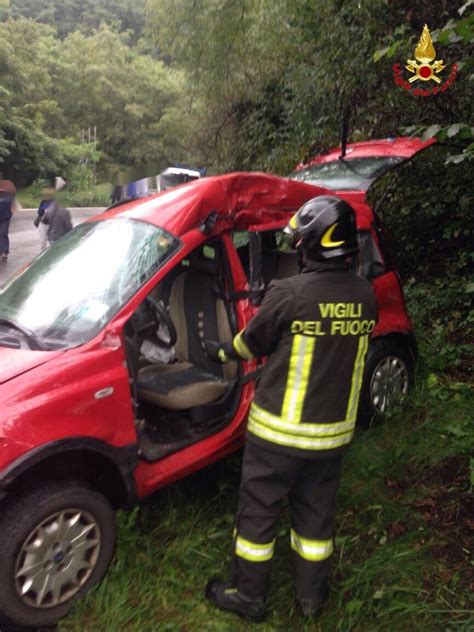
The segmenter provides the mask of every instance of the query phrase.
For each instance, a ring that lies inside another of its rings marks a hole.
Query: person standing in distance
[[[350,271],[351,257],[358,251],[355,214],[351,206],[337,196],[320,196],[307,201],[293,217],[285,230],[294,235],[303,254],[303,269],[301,275],[272,282],[258,313],[230,343],[205,342],[208,355],[216,360],[267,358],[250,410],[234,536],[234,551],[231,577],[229,583],[213,577],[207,584],[206,597],[219,608],[235,612],[253,621],[261,621],[265,615],[277,521],[283,499],[288,496],[291,518],[291,546],[294,558],[294,580],[297,599],[305,616],[316,617],[328,595],[328,578],[334,545],[335,501],[340,479],[342,455],[353,436],[369,338],[377,319],[376,302],[370,282]]]
[[[44,211],[41,222],[47,226],[47,239],[50,245],[59,239],[73,228],[70,212],[54,197],[53,197]],[[66,184],[65,180],[60,177],[56,177],[55,182],[55,191],[57,192],[61,191],[65,188]]]
[[[17,210],[17,204],[15,200],[16,189],[13,183],[9,180],[0,180],[0,260],[7,263],[10,247],[9,234],[10,222],[14,211]]]
[[[50,205],[54,203],[55,190],[53,187],[47,186],[43,188],[43,197],[39,204],[36,217],[34,220],[34,224],[39,233],[40,251],[45,250],[48,246],[48,234],[49,226],[42,221],[44,217],[45,212]]]

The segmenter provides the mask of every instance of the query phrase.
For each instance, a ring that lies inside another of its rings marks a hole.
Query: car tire
[[[105,575],[114,553],[116,536],[115,514],[110,504],[103,495],[82,482],[72,481],[46,484],[30,492],[20,495],[0,513],[0,624],[38,628],[51,624],[67,614],[77,599],[84,595]]]
[[[412,389],[414,382],[414,360],[408,347],[397,341],[386,339],[378,339],[371,342],[367,355],[359,407],[359,423],[366,426],[376,414],[382,414],[395,405]]]

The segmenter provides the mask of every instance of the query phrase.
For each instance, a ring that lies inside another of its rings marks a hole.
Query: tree
[[[135,0],[131,2],[127,0],[82,0],[78,2],[74,0],[11,0],[11,16],[16,17],[25,17],[54,27],[61,38],[76,30],[80,30],[88,35],[105,23],[118,31],[129,31],[132,36],[132,43],[136,42],[142,34],[144,23],[144,0]]]
[[[17,181],[29,181],[62,171],[77,163],[81,154],[81,129],[97,125],[103,170],[112,165],[142,167],[151,163],[157,172],[171,162],[187,159],[186,142],[178,122],[184,118],[180,109],[184,87],[183,72],[166,68],[163,62],[141,54],[129,46],[126,35],[121,35],[104,26],[90,36],[76,31],[60,41],[52,28],[24,18],[16,18],[0,23],[0,63],[3,69],[0,112],[0,169]],[[168,132],[173,127],[173,136]]]
[[[391,76],[391,62],[375,63],[372,56],[378,42],[395,42],[408,33],[418,36],[426,19],[434,30],[455,18],[461,3],[448,0],[420,0],[414,12],[412,2],[401,0],[391,3],[374,0],[322,0],[316,4],[311,0],[301,0],[296,3],[290,0],[202,0],[198,3],[176,0],[171,7],[165,0],[147,0],[148,34],[171,63],[182,67],[189,73],[192,89],[205,105],[210,142],[214,145],[214,165],[220,169],[251,168],[272,168],[284,173],[303,156],[320,151],[338,142],[342,113],[349,104],[352,110],[352,139],[400,134],[400,128],[415,123],[428,125],[448,120],[457,121],[460,111],[465,110],[464,86],[422,105],[396,89]],[[399,26],[401,15],[405,18],[404,26]]]

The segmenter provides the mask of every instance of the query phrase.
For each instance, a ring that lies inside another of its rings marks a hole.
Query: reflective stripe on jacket
[[[340,452],[352,439],[355,425],[369,339],[377,319],[377,310],[372,288],[366,280],[347,270],[344,264],[310,262],[301,275],[272,283],[258,313],[233,340],[233,349],[242,358],[249,359],[266,355],[267,359],[249,414],[248,425],[248,440],[270,444],[279,452],[318,456]]]

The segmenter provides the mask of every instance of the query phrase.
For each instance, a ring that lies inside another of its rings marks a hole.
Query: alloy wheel
[[[370,387],[370,394],[372,403],[374,407],[378,412],[383,413],[390,407],[397,403],[408,393],[409,387],[409,376],[408,369],[404,361],[399,356],[387,356],[378,363],[372,375]]]
[[[70,508],[53,514],[44,520],[34,528],[26,539],[16,559],[15,572],[15,582],[16,590],[23,602],[36,608],[53,608],[73,597],[88,580],[98,560],[101,546],[101,534],[99,525],[91,514],[81,509]]]

